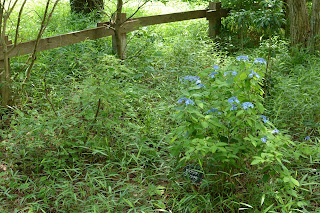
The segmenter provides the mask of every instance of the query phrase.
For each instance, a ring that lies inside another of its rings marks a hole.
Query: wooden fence
[[[78,31],[60,35],[40,39],[37,48],[37,52],[69,45],[82,42],[86,40],[92,40],[110,36],[112,36],[112,45],[113,49],[121,59],[126,59],[127,33],[133,31],[138,30],[140,27],[174,22],[194,19],[205,18],[209,21],[209,36],[213,38],[220,33],[221,18],[228,16],[228,10],[221,8],[221,2],[209,2],[209,9],[182,12],[167,14],[134,18],[127,19],[125,13],[121,13],[115,14],[115,18],[111,22],[98,23],[96,28]],[[4,67],[6,63],[10,65],[9,59],[18,56],[33,53],[37,41],[34,40],[18,43],[15,47],[9,39],[7,39],[7,49],[14,48],[6,56],[3,51],[3,47],[0,47],[0,64],[1,90],[7,89],[5,85],[8,78],[8,76],[2,76],[4,72]]]

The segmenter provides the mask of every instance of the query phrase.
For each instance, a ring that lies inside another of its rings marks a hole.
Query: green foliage
[[[227,164],[233,167],[241,170],[245,169],[248,160],[253,166],[261,165],[259,172],[263,175],[263,183],[274,181],[283,186],[283,190],[294,198],[298,197],[296,189],[301,185],[293,176],[293,171],[287,168],[286,162],[294,161],[298,161],[301,154],[297,149],[296,152],[289,151],[295,149],[296,145],[287,135],[281,134],[265,117],[260,115],[264,112],[261,95],[262,95],[258,79],[263,73],[263,65],[254,65],[247,62],[249,58],[245,56],[238,56],[238,61],[225,67],[221,70],[216,66],[206,69],[197,76],[186,76],[181,78],[182,82],[187,81],[188,88],[182,91],[183,97],[177,102],[184,105],[177,108],[178,112],[176,116],[179,126],[176,131],[176,134],[172,141],[174,145],[171,152],[176,156],[180,156],[182,161],[193,162],[200,162],[204,169],[210,170],[212,164],[218,164],[223,167]],[[259,61],[266,62],[259,58]],[[257,64],[258,59],[254,60]]]
[[[317,57],[310,54],[303,50],[296,50],[292,55],[285,48],[281,54],[274,59],[274,74],[273,81],[278,83],[274,85],[271,92],[272,96],[268,101],[267,104],[268,109],[276,113],[272,116],[277,126],[280,126],[289,130],[291,135],[299,140],[303,140],[307,136],[319,137],[319,90],[317,85],[319,84],[319,61]]]
[[[285,22],[282,1],[278,0],[264,0],[260,1],[257,7],[248,9],[237,9],[232,11],[230,15],[223,22],[228,26],[234,31],[238,31],[244,29],[248,29],[262,32],[268,36],[273,35],[278,32],[281,27]],[[244,8],[242,7],[236,7],[239,8]]]

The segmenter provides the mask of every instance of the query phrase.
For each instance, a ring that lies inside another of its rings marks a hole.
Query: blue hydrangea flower
[[[307,140],[310,140],[311,139],[310,136],[308,136],[303,139]]]
[[[244,102],[242,105],[243,109],[245,110],[249,108],[249,107],[254,108],[254,105],[250,102]]]
[[[253,78],[254,76],[259,79],[261,77],[255,72],[251,71],[251,72],[248,76],[249,78]]]
[[[185,81],[196,82],[196,83],[200,81],[201,84],[200,77],[196,76],[192,76],[188,75],[186,76],[185,76],[181,78],[180,77],[180,81],[184,81],[183,80]]]
[[[281,132],[277,129],[275,129],[270,132],[273,134],[277,134]]]
[[[205,88],[205,85],[201,84],[196,85],[201,88]]]
[[[269,121],[269,118],[265,117],[267,116],[261,115],[261,118],[265,124],[266,123]]]
[[[239,103],[241,102],[236,98],[238,97],[232,97],[228,99],[228,102],[232,104],[233,104],[234,102]]]
[[[205,113],[209,114],[211,112],[218,112],[218,114],[220,114],[222,113],[218,111],[220,110],[214,108],[209,110]]]
[[[214,68],[212,69],[218,70],[220,68],[218,67],[220,66],[216,65],[211,66]]]
[[[209,75],[211,78],[215,78],[215,75],[219,73],[217,72],[213,72]]]
[[[262,138],[261,139],[262,143],[267,143],[267,136],[266,136]]]
[[[194,102],[192,100],[185,97],[183,97],[181,98],[176,102],[180,104],[185,103],[186,106],[190,104],[193,105],[194,105]]]
[[[238,56],[237,59],[236,57],[237,61],[249,61],[249,57],[247,56],[241,55],[242,56]]]
[[[234,76],[238,75],[237,74],[237,72],[235,71],[228,71],[224,73],[224,76],[226,76],[230,73]]]
[[[237,110],[237,106],[233,104],[232,105],[230,109],[230,111]]]
[[[256,58],[254,62],[255,64],[259,64],[257,63],[262,64],[266,64],[266,60],[262,58]]]

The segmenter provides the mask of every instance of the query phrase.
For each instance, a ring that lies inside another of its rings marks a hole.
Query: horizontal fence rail
[[[198,10],[182,12],[166,14],[133,18],[128,20],[122,24],[120,29],[122,33],[127,33],[139,29],[139,27],[161,24],[182,21],[203,18],[211,19],[224,17],[227,16],[228,10],[224,9],[220,9],[219,11],[215,10]],[[97,24],[98,27],[91,29],[83,30],[55,36],[40,39],[38,45],[37,52],[66,46],[82,42],[88,40],[93,40],[114,35],[114,29],[105,27],[111,23],[107,22],[102,22]],[[9,58],[23,55],[32,53],[37,40],[32,40],[30,41],[18,43],[8,55]],[[0,49],[0,60],[4,60],[4,55],[1,46]],[[10,44],[6,47],[10,50],[14,45]]]
[[[93,40],[114,35],[114,30],[106,28],[105,26],[101,26],[96,28],[78,31],[70,33],[49,37],[40,39],[38,45],[37,52],[66,46],[82,42],[88,40]],[[28,54],[32,53],[34,49],[35,43],[36,45],[36,40],[32,40],[30,41],[18,43],[16,47],[11,51],[9,53],[9,58]],[[128,32],[136,30],[138,21],[134,22],[131,21],[124,23],[123,28],[122,27],[123,32]],[[4,55],[0,48],[0,60],[4,60]],[[10,50],[13,46],[12,44],[6,47]]]
[[[116,13],[110,22],[106,22],[98,23],[96,28],[77,31],[65,34],[34,40],[12,44],[12,41],[5,35],[4,48],[0,45],[0,83],[1,105],[7,107],[11,102],[13,103],[12,89],[10,85],[11,78],[10,65],[10,58],[42,51],[66,46],[82,42],[88,40],[93,40],[105,37],[112,36],[112,51],[117,54],[120,59],[126,59],[127,43],[127,33],[133,31],[137,30],[141,27],[160,24],[182,21],[202,18],[206,18],[208,21],[208,33],[210,37],[215,38],[220,32],[221,18],[228,16],[228,10],[221,8],[221,2],[209,2],[209,9],[201,10],[197,10],[158,15],[148,16],[136,18],[126,18],[126,13]]]

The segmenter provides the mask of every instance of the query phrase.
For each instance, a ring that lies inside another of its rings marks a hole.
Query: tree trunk
[[[289,20],[289,14],[288,1],[290,0],[282,0],[283,2],[283,7],[285,18],[285,20]],[[286,22],[285,24],[284,22],[282,27],[285,31],[285,37],[289,38],[290,34],[290,32],[289,23]]]
[[[308,11],[306,3],[306,0],[288,0],[289,17],[290,31],[291,43],[293,46],[299,44],[301,44],[306,47],[310,32],[310,25]],[[316,0],[314,1],[318,1],[320,0]]]
[[[103,0],[70,0],[70,3],[71,11],[77,13],[82,13],[87,14],[93,11],[93,10],[97,10],[102,9],[104,8],[104,4]]]
[[[313,0],[312,5],[312,9],[311,26],[311,30],[310,37],[309,48],[312,50],[320,50],[320,1],[318,0]]]

